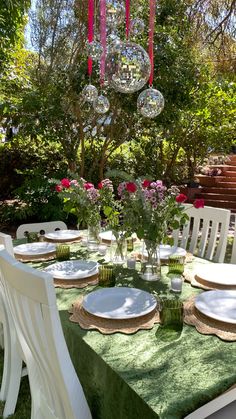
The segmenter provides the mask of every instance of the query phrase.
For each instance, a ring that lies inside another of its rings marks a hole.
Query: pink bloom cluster
[[[99,199],[99,193],[97,189],[94,186],[87,189],[87,194],[89,199],[92,203],[96,203]]]
[[[112,182],[110,179],[105,179],[101,181],[98,185],[98,189],[102,189],[104,188],[108,189],[113,192],[114,190]]]
[[[161,180],[157,180],[156,182],[150,182],[146,180],[142,182],[142,188],[144,196],[146,201],[150,203],[153,209],[155,209],[158,207],[158,203],[162,202],[163,201],[165,196],[164,197],[165,192],[167,189],[163,184]],[[149,182],[149,185],[146,183]]]

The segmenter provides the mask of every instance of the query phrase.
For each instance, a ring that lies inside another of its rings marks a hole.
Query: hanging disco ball
[[[160,114],[164,107],[164,98],[161,92],[156,89],[150,88],[148,88],[140,93],[140,94],[137,101],[137,106],[138,110],[142,115],[143,116],[149,118],[153,118]]]
[[[116,33],[112,33],[107,36],[108,53],[119,53],[121,49],[122,43],[121,39],[119,37]]]
[[[104,114],[109,110],[110,106],[109,100],[105,96],[101,95],[99,95],[93,105],[95,112],[99,113],[100,114]]]
[[[122,44],[120,49],[118,53],[108,53],[106,60],[106,73],[108,80],[113,88],[118,91],[122,93],[132,93],[137,91],[141,89],[145,84],[149,78],[151,70],[151,65],[150,61],[149,56],[145,50],[141,46],[131,42],[127,42]]]
[[[106,3],[106,25],[114,28],[115,27],[123,23],[124,22],[125,14],[125,7],[122,1],[114,0],[107,0]]]
[[[145,29],[145,25],[143,20],[138,18],[135,18],[131,20],[130,25],[130,35],[132,36],[136,36],[143,33],[144,29]]]
[[[82,95],[85,101],[91,103],[92,103],[96,100],[98,96],[98,92],[96,87],[90,84],[84,87],[82,91]]]
[[[92,58],[93,60],[98,61],[99,61],[102,55],[103,51],[103,49],[101,45],[98,41],[87,42],[87,52],[88,56]]]

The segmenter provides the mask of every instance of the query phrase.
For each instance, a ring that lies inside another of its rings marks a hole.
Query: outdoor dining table
[[[78,298],[98,289],[98,286],[89,286],[82,289],[73,288],[69,289],[56,288],[57,302],[64,334],[73,363],[83,388],[90,407],[93,419],[176,419],[183,418],[188,414],[224,392],[236,383],[236,343],[223,341],[217,336],[200,334],[194,327],[184,324],[182,330],[171,332],[156,323],[151,330],[140,330],[133,334],[128,335],[120,333],[106,335],[96,330],[84,330],[77,324],[70,321],[69,308]],[[133,287],[156,293],[161,297],[174,297],[170,290],[170,279],[167,274],[168,266],[162,266],[162,277],[160,281],[150,282],[142,280],[135,270],[120,267],[117,271],[116,286],[124,286]],[[86,259],[102,261],[103,257],[94,252],[90,252],[78,243],[71,245],[71,259]],[[184,300],[203,291],[185,282],[180,298]],[[190,270],[208,262],[202,259],[194,258],[193,262],[187,264]],[[41,269],[54,261],[30,263],[35,267]]]

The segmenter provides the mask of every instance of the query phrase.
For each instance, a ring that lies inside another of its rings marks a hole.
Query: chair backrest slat
[[[0,244],[2,244],[5,248],[7,252],[13,256],[14,256],[14,252],[13,248],[12,237],[10,235],[0,232]]]

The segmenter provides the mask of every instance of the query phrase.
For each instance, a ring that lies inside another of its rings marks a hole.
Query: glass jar
[[[160,246],[156,242],[149,240],[145,239],[143,242],[142,254],[141,261],[141,270],[140,275],[142,279],[149,281],[156,281],[160,280],[161,276],[161,271],[160,250]]]

